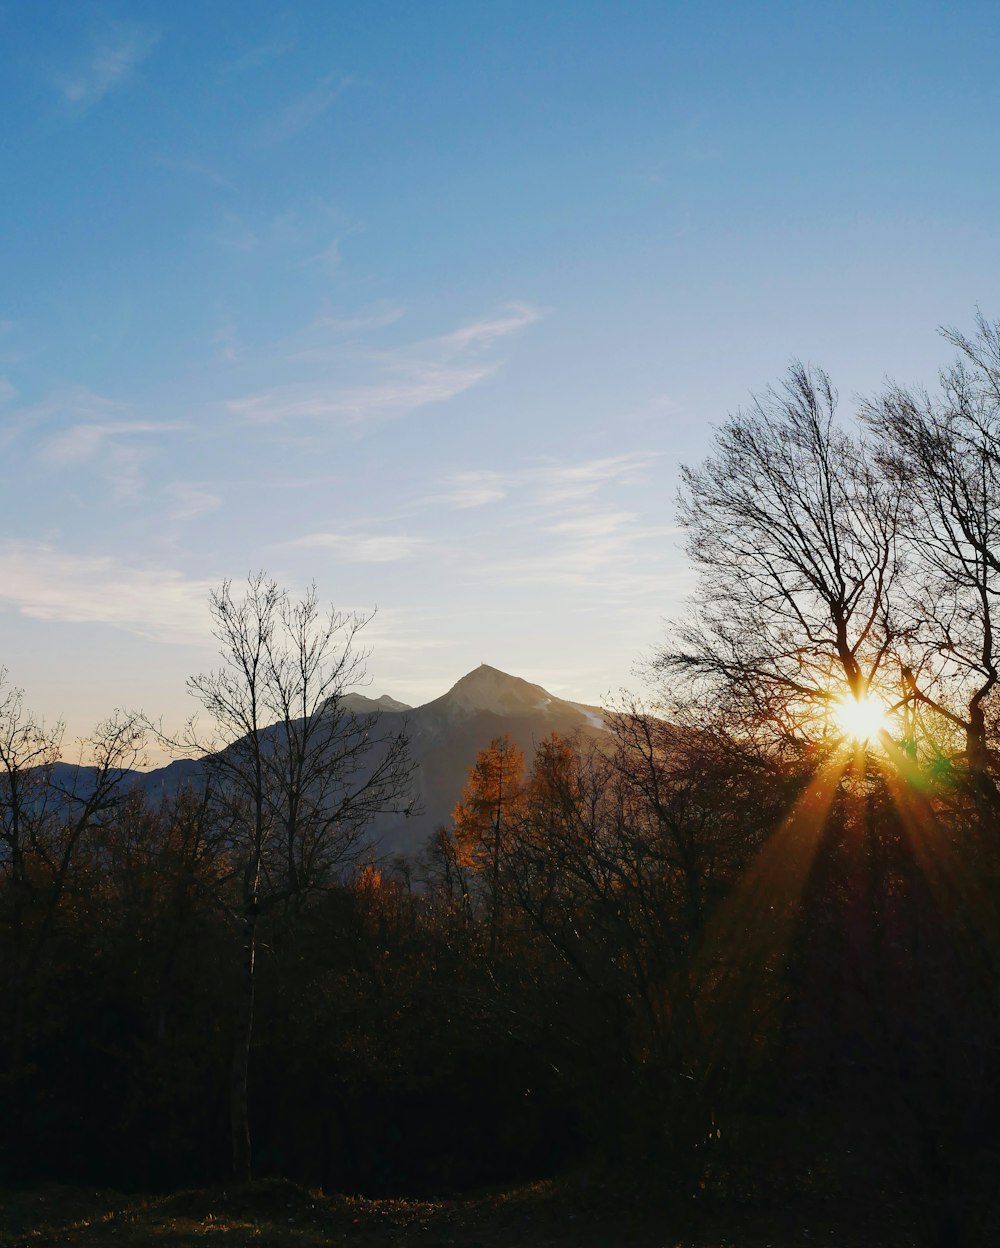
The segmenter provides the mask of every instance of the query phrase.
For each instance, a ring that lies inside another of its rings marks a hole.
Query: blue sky
[[[205,596],[212,585],[262,567],[293,589],[315,580],[323,597],[346,609],[380,608],[371,630],[373,690],[420,703],[483,660],[586,702],[626,684],[690,583],[673,517],[678,464],[704,455],[712,426],[799,357],[829,369],[845,404],[891,377],[929,383],[948,354],[936,327],[1000,314],[999,12],[994,5],[895,3],[247,3],[0,3],[0,476],[5,504],[0,549],[0,663],[49,721],[64,714],[72,737],[120,704],[178,721],[190,710],[183,679],[213,664]]]

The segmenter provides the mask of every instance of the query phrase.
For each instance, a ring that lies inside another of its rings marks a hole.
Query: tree
[[[244,597],[236,598],[228,581],[210,595],[210,609],[223,663],[216,671],[190,679],[189,686],[213,719],[222,741],[204,741],[192,723],[188,743],[205,752],[211,807],[233,865],[236,887],[233,911],[241,930],[240,996],[235,1010],[230,1102],[234,1174],[245,1179],[252,1169],[248,1104],[248,1070],[253,1034],[256,950],[260,918],[280,905],[301,904],[336,881],[336,872],[356,858],[373,817],[382,812],[410,813],[410,764],[405,734],[381,730],[378,714],[359,714],[344,701],[346,690],[363,682],[368,652],[357,648],[358,635],[372,617],[321,609],[314,586],[298,601],[261,573],[250,577]]]
[[[705,1141],[710,1120],[724,1109],[714,1070],[715,1048],[706,1041],[701,995],[719,973],[699,956],[705,929],[781,807],[778,769],[764,770],[705,723],[699,727],[668,722],[633,702],[605,715],[609,733],[596,739],[570,741],[552,734],[538,745],[525,791],[523,814],[509,829],[503,850],[503,877],[509,902],[527,922],[526,929],[564,972],[544,971],[549,985],[573,980],[587,1005],[562,1021],[572,1048],[590,1053],[582,1082],[606,1087],[609,1079],[622,1080],[615,1094],[621,1127],[643,1146],[671,1144],[679,1155]],[[519,965],[545,967],[546,959],[536,948],[529,963],[523,936]],[[755,791],[766,776],[766,797]]]
[[[132,768],[140,762],[145,742],[144,720],[136,713],[118,712],[98,725],[90,739],[81,743],[81,758],[88,757],[91,765],[77,768],[60,762],[63,745],[63,724],[48,728],[25,708],[21,689],[4,688],[6,673],[0,669],[0,841],[0,920],[6,928],[7,1016],[11,1069],[20,1067],[27,998],[62,906],[93,835],[111,819],[124,794]]]
[[[471,770],[460,800],[453,813],[454,836],[463,864],[476,866],[486,874],[490,913],[490,953],[496,952],[501,904],[501,879],[503,859],[510,830],[520,818],[524,807],[523,754],[518,745],[505,735],[491,740],[490,745],[479,754]]]
[[[919,646],[904,676],[915,708],[961,731],[972,790],[979,804],[995,814],[1000,806],[996,780],[995,742],[991,742],[990,711],[1000,679],[1000,397],[1000,323],[990,325],[980,313],[973,338],[949,330],[944,337],[960,350],[958,360],[941,372],[938,395],[894,385],[865,409],[866,420],[878,437],[882,468],[904,504],[899,513],[900,534],[909,555],[910,575],[899,589]]]
[[[754,397],[751,411],[733,414],[716,432],[714,453],[699,467],[683,467],[679,515],[699,578],[693,613],[656,662],[661,673],[702,678],[767,724],[785,732],[814,733],[822,729],[828,705],[846,692],[860,699],[884,678],[883,665],[902,632],[892,610],[891,591],[898,572],[896,553],[898,494],[878,469],[866,444],[848,436],[836,423],[836,395],[826,374],[794,363],[782,384]]]
[[[802,1013],[840,1061],[838,1096],[856,1096],[857,1124],[867,1121],[876,1070],[880,1087],[899,1099],[888,1127],[923,1114],[931,1140],[946,1120],[980,1122],[997,1094],[981,1063],[980,1044],[994,1043],[998,950],[996,830],[1000,813],[1000,653],[997,641],[1000,557],[1000,328],[979,318],[974,336],[945,333],[959,354],[934,395],[896,385],[863,406],[860,432],[836,423],[835,395],[824,373],[794,364],[784,381],[721,425],[705,463],[684,469],[680,514],[699,579],[692,611],[658,655],[656,670],[670,680],[664,699],[697,701],[724,714],[736,746],[767,742],[762,758],[801,760],[788,774],[804,783],[786,818],[761,827],[760,853],[708,922],[695,964],[716,976],[697,1013],[707,1031],[730,1032],[743,1052],[751,1047],[753,1018],[775,1017]],[[821,750],[828,708],[846,692],[859,700],[874,692],[898,714],[902,750],[880,734],[885,754]],[[939,1107],[940,1080],[914,1076],[935,1068],[969,1072],[946,1115]],[[957,999],[967,984],[968,1017],[952,1030],[941,1025],[951,1003],[951,982]],[[739,798],[747,809],[771,796],[764,772]],[[978,1144],[958,1127],[945,1151],[966,1159]],[[636,774],[660,810],[659,779],[645,766]],[[823,970],[787,954],[796,947],[823,950]],[[842,1056],[860,1040],[868,1051],[851,1066]],[[713,794],[708,812],[714,820],[724,805]],[[845,985],[838,1005],[830,984]]]

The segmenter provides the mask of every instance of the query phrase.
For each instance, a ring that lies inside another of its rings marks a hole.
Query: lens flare
[[[887,726],[886,720],[887,708],[878,698],[869,694],[858,697],[848,693],[833,704],[833,719],[839,731],[847,737],[859,742],[866,742],[877,737]]]

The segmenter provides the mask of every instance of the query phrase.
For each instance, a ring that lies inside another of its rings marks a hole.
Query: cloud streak
[[[91,464],[110,483],[112,498],[135,498],[142,484],[141,466],[160,449],[155,442],[159,435],[181,431],[188,427],[185,423],[136,419],[129,404],[80,388],[50,397],[38,404],[20,409],[15,413],[14,436],[32,438],[34,458],[46,469],[56,472]]]
[[[487,380],[500,369],[500,361],[485,356],[498,342],[539,319],[541,312],[526,305],[515,305],[505,317],[475,322],[442,336],[370,357],[383,374],[379,380],[346,387],[324,378],[307,383],[292,383],[228,401],[225,405],[231,414],[251,424],[338,422],[357,425],[400,418],[432,404],[446,402]]]
[[[139,435],[152,435],[183,428],[180,424],[143,421],[112,421],[108,422],[85,422],[73,425],[50,438],[42,444],[39,453],[43,460],[57,467],[62,467],[91,461],[100,454],[107,454],[110,444]]]
[[[403,534],[359,534],[313,533],[280,544],[279,549],[310,549],[333,551],[340,562],[357,563],[372,563],[395,562],[411,558],[425,551],[431,545],[427,538]]]
[[[350,424],[360,424],[402,417],[433,403],[446,402],[483,381],[496,371],[497,365],[486,365],[458,368],[429,364],[415,363],[398,369],[400,375],[375,384],[344,388],[311,384],[289,385],[230,402],[226,405],[232,414],[252,424],[269,424],[281,422],[340,421]]]
[[[169,518],[176,523],[188,521],[220,510],[222,506],[222,498],[205,484],[196,482],[174,482],[164,488],[166,495],[172,500],[173,508]]]
[[[239,74],[261,67],[281,58],[294,48],[297,41],[293,39],[282,41],[277,40],[252,46],[240,55],[220,67],[220,72],[224,74]]]
[[[205,182],[215,187],[232,191],[237,190],[236,186],[213,166],[192,158],[162,156],[156,158],[155,162],[158,166],[171,172],[180,173]]]
[[[357,83],[357,79],[349,75],[328,74],[312,88],[292,101],[274,117],[263,125],[258,132],[259,141],[265,145],[273,145],[286,141],[306,129],[327,112],[346,90]]]
[[[0,603],[34,620],[111,625],[156,641],[186,644],[203,644],[211,638],[206,603],[212,582],[187,578],[172,568],[128,565],[110,557],[80,556],[58,550],[47,543],[0,541]]]
[[[570,463],[541,460],[514,471],[467,470],[448,477],[443,491],[423,501],[425,505],[441,505],[460,510],[488,509],[476,545],[477,557],[465,575],[493,584],[584,589],[606,606],[625,605],[663,594],[663,552],[669,549],[676,530],[670,526],[644,524],[631,505],[633,492],[648,476],[662,453],[651,451],[637,451]],[[502,508],[502,525],[498,526],[496,507]],[[609,501],[617,493],[625,507]],[[502,543],[493,539],[500,527]]]
[[[391,327],[407,314],[404,306],[392,303],[379,303],[352,317],[338,316],[326,311],[315,317],[310,323],[286,340],[283,346],[284,358],[287,362],[317,364],[332,363],[342,358],[346,338]]]
[[[405,307],[397,304],[378,307],[367,313],[352,317],[337,317],[329,316],[318,318],[314,325],[318,328],[326,327],[338,334],[347,334],[370,331],[385,328],[399,321],[406,313]]]
[[[515,304],[510,306],[507,316],[480,320],[450,333],[435,341],[449,354],[490,347],[496,342],[542,318],[543,312],[527,304]]]
[[[92,53],[86,62],[67,74],[57,77],[56,85],[69,105],[85,109],[94,105],[112,91],[124,86],[131,80],[136,69],[149,55],[159,40],[159,33],[150,28],[132,24],[116,24],[94,39]]]
[[[636,451],[564,465],[553,461],[539,461],[516,471],[466,470],[451,475],[442,482],[442,489],[425,501],[465,510],[500,502],[511,495],[520,494],[525,502],[537,506],[582,503],[610,484],[629,485],[639,482],[661,456],[662,452]]]

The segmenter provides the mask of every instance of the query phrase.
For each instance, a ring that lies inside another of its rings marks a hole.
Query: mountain
[[[343,696],[340,700],[340,704],[348,709],[357,713],[365,714],[375,711],[406,711],[412,709],[409,705],[393,698],[388,695],[383,695],[377,699],[372,699],[358,693],[352,693]]]
[[[408,820],[384,819],[377,830],[383,851],[410,855],[420,850],[437,825],[447,824],[477,754],[495,737],[507,735],[522,749],[529,765],[536,745],[553,731],[565,736],[605,730],[600,708],[559,699],[540,686],[483,664],[459,680],[445,695],[405,713],[405,722],[415,766],[414,789],[423,813]]]
[[[360,714],[378,711],[383,732],[406,731],[414,764],[413,788],[421,813],[406,819],[388,815],[377,821],[372,833],[381,852],[411,856],[419,852],[437,825],[447,824],[476,756],[495,737],[507,734],[522,750],[529,765],[536,745],[552,731],[567,736],[605,731],[601,708],[559,699],[541,687],[483,663],[454,684],[445,694],[415,709],[385,694],[375,700],[353,692],[342,700],[348,708]],[[129,780],[153,799],[200,781],[204,766],[199,760],[179,760],[157,770],[133,773]],[[83,793],[91,784],[92,769],[59,763],[59,783]]]

